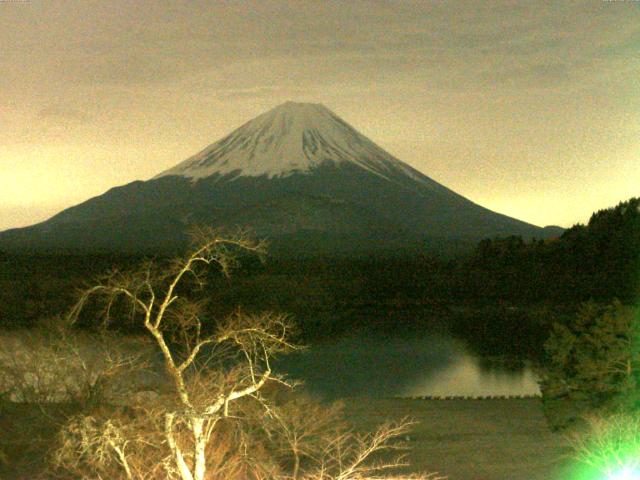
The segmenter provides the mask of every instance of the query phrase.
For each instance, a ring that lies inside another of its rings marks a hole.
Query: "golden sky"
[[[538,225],[585,223],[593,211],[640,194],[640,1],[418,1],[291,1],[24,0],[0,0],[0,229],[28,225],[123,183],[149,178],[193,154],[255,116],[287,100],[321,102],[381,146],[430,177],[483,206]]]

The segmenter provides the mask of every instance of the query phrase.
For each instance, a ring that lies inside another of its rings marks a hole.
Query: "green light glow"
[[[640,480],[640,414],[615,414],[607,416],[594,416],[586,419],[588,428],[584,431],[575,434],[571,440],[575,458],[581,464],[592,470],[593,474],[586,476],[580,475],[578,479],[601,480]]]
[[[640,470],[635,466],[630,467],[626,467],[622,469],[615,472],[609,476],[608,475],[608,480],[640,480]]]

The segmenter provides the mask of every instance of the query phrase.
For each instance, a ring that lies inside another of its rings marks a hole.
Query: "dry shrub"
[[[149,353],[148,342],[140,338],[124,337],[105,331],[90,333],[78,331],[62,319],[56,318],[44,322],[36,329],[6,332],[0,338],[0,395],[10,401],[44,405],[59,402],[74,403],[83,407],[104,402],[106,397],[116,397],[124,383],[126,391],[131,389],[130,373],[143,371],[147,364],[145,357]]]
[[[144,479],[165,478],[162,463],[163,454],[162,443],[158,441],[158,427],[152,411],[104,406],[90,413],[81,414],[70,417],[58,434],[58,445],[51,455],[51,475],[63,478],[127,478]]]

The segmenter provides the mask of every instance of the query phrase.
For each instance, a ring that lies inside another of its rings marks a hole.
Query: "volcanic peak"
[[[182,176],[195,180],[215,175],[248,176],[285,177],[295,173],[309,173],[321,165],[328,163],[339,164],[347,161],[386,179],[399,173],[419,181],[425,177],[392,156],[356,130],[323,105],[314,103],[285,102],[246,123],[222,139],[174,167],[159,174],[155,178],[173,175]]]

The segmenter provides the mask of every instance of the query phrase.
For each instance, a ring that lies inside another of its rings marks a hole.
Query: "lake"
[[[531,368],[521,365],[517,368],[509,368],[498,362],[489,363],[475,355],[460,341],[444,335],[426,334],[418,336],[370,335],[359,334],[317,344],[307,349],[281,358],[275,364],[275,369],[293,379],[302,380],[311,392],[328,399],[364,396],[382,398],[394,397],[445,396],[527,396],[539,394],[537,378]],[[29,331],[0,334],[0,367],[4,358],[18,360],[39,374],[40,388],[57,385],[60,375],[78,374],[73,362],[50,361],[51,352],[45,337],[36,337],[23,345],[23,341],[29,336]],[[99,352],[88,337],[80,336],[77,340],[83,359],[93,359]],[[133,337],[120,344],[121,349],[140,348]],[[154,379],[143,373],[139,382],[145,385]],[[156,351],[158,372],[162,369],[161,359]]]
[[[334,398],[356,396],[382,397],[449,396],[499,396],[536,395],[540,393],[536,375],[530,367],[508,368],[497,363],[489,364],[470,352],[461,341],[442,335],[428,335],[413,337],[387,335],[383,336],[351,336],[315,345],[304,351],[290,355],[277,362],[276,369],[287,374],[290,378],[302,380],[310,391],[326,398]]]

